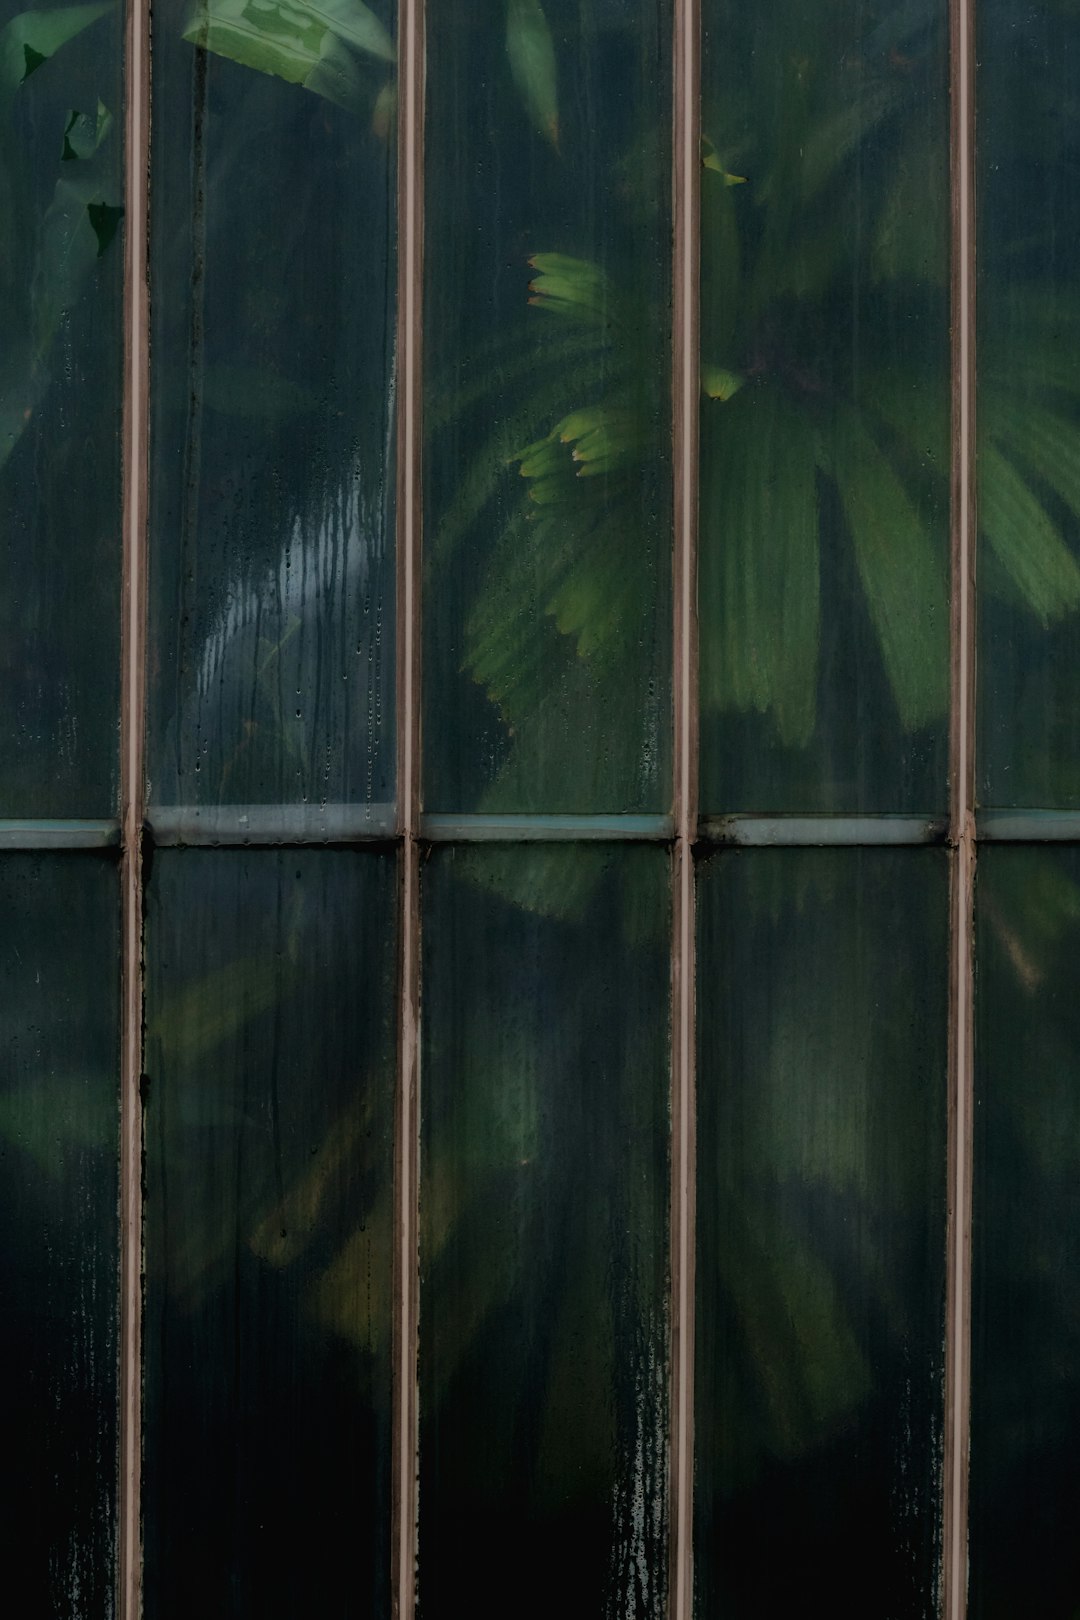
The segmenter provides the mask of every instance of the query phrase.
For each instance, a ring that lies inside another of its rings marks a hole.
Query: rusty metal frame
[[[398,832],[400,840],[399,1015],[395,1148],[394,1355],[392,1535],[392,1610],[395,1620],[412,1620],[416,1609],[418,1485],[419,1135],[420,865],[420,645],[422,490],[422,381],[425,65],[425,0],[400,0],[398,39],[398,98],[397,189],[398,257],[396,355],[397,528],[397,592],[396,597]]]
[[[694,843],[697,831],[698,763],[697,573],[700,231],[700,0],[675,0],[673,68],[673,307],[672,359],[674,540],[673,575],[674,822],[671,1037],[672,1041],[671,1257],[672,1307],[671,1319],[669,1612],[672,1620],[690,1620],[693,1604],[694,1338],[696,1145],[695,934]]]
[[[950,825],[950,901],[948,1183],[942,1609],[944,1620],[964,1620],[967,1609],[968,1557],[968,1485],[970,1422],[972,1131],[974,1106],[973,1027],[974,949],[974,889],[977,846],[975,816],[975,553],[976,549],[975,420],[976,403],[975,258],[975,0],[950,0],[950,91],[952,378]]]
[[[149,392],[148,177],[150,130],[150,0],[127,0],[125,35],[125,173],[124,326],[121,690],[121,829],[122,981],[120,1199],[121,1232],[120,1357],[120,1473],[118,1599],[119,1620],[137,1620],[141,1610],[141,1516],[142,1142],[143,922],[142,855],[145,784],[143,715],[145,690]]]

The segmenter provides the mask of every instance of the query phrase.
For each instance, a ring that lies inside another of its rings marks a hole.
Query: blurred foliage
[[[98,152],[114,136],[113,113],[99,97],[93,107],[71,110],[65,123],[55,130],[55,184],[48,205],[42,210],[37,194],[43,177],[23,173],[18,162],[18,145],[6,139],[0,166],[0,194],[4,199],[8,245],[0,259],[0,468],[11,454],[50,383],[50,352],[62,321],[77,301],[99,258],[111,248],[122,213],[121,199],[111,180],[112,165],[98,162]],[[6,123],[14,117],[22,86],[52,58],[113,9],[113,0],[47,11],[29,11],[12,18],[0,33],[0,116]]]

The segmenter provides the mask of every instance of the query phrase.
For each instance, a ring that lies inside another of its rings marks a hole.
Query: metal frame
[[[120,1472],[118,1603],[119,1620],[138,1620],[141,1611],[142,1319],[142,1125],[143,941],[144,700],[146,657],[146,567],[148,543],[149,335],[148,241],[150,110],[150,0],[127,0],[125,36],[125,191],[122,607],[121,780],[122,1027],[120,1121],[121,1125]]]

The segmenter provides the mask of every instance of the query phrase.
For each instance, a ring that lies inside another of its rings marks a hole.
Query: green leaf
[[[507,0],[506,47],[513,78],[526,110],[536,129],[558,150],[559,132],[556,59],[551,32],[540,0]]]
[[[935,128],[927,128],[920,122],[913,127],[898,156],[895,174],[877,224],[872,251],[873,272],[876,280],[908,279],[943,286],[949,271],[947,232],[948,206],[947,154]]]
[[[95,114],[87,114],[74,110],[70,113],[64,136],[62,161],[85,160],[91,158],[96,152],[108,135],[112,126],[112,113],[99,99]]]
[[[803,201],[809,203],[856,153],[873,130],[897,108],[901,99],[901,87],[891,80],[866,86],[858,96],[849,96],[827,116],[803,131],[799,176]]]
[[[44,352],[53,337],[66,310],[72,307],[97,258],[104,253],[116,232],[123,210],[103,198],[99,183],[89,178],[58,181],[52,201],[44,219],[34,288],[35,334],[39,354]]]
[[[354,108],[362,98],[362,87],[355,60],[345,47],[347,43],[381,60],[393,60],[394,45],[380,22],[360,0],[322,0],[317,6],[304,0],[209,0],[198,6],[183,36],[186,40],[238,64],[298,84],[345,108]]]
[[[0,1092],[0,1138],[21,1150],[33,1161],[39,1172],[62,1187],[69,1184],[72,1160],[97,1152],[115,1151],[117,1112],[114,1096],[96,1073],[77,1073],[49,1076],[47,1088],[37,1083],[16,1083]]]
[[[1080,431],[1074,423],[1028,399],[999,398],[989,386],[985,391],[981,419],[1003,452],[1022,462],[1057,494],[1073,514],[1080,518]]]
[[[725,186],[729,187],[746,183],[748,177],[732,173],[726,169],[713,143],[709,137],[702,135],[702,163],[704,168],[720,175]]]
[[[530,267],[537,272],[529,284],[529,304],[553,313],[590,322],[607,320],[612,313],[614,301],[612,286],[606,272],[593,262],[555,253],[537,253],[528,260]]]
[[[368,55],[385,62],[394,62],[396,58],[395,46],[391,37],[375,13],[361,0],[290,0],[276,0],[281,11],[292,9],[309,13],[340,39]]]
[[[742,388],[746,380],[744,376],[721,367],[703,364],[701,370],[701,384],[703,393],[710,399],[722,402],[729,400]]]
[[[63,47],[113,8],[113,0],[102,0],[102,3],[87,4],[46,11],[29,11],[12,18],[0,33],[0,96],[10,96],[39,67]]]
[[[994,444],[984,443],[980,448],[980,481],[979,524],[994,554],[1029,607],[1045,625],[1080,606],[1080,568],[1050,516],[1012,462]]]
[[[852,538],[858,571],[904,729],[913,730],[943,714],[947,704],[949,635],[945,565],[899,477],[881,451],[856,410],[847,409],[838,414],[830,467],[839,489]]]
[[[736,335],[742,271],[742,255],[737,208],[746,206],[743,198],[708,171],[701,178],[701,344],[703,354],[718,358],[727,354]]]
[[[715,709],[770,714],[784,745],[805,746],[813,733],[820,616],[818,516],[813,435],[804,415],[775,390],[757,387],[743,390],[732,402],[702,407],[701,616],[709,631],[703,638],[702,673],[704,703]]]

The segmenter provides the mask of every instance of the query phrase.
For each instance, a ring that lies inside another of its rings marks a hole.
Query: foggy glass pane
[[[1080,1324],[1075,1285],[1080,1256],[1080,1004],[1076,992],[1076,965],[1080,944],[1080,849],[984,848],[977,879],[977,970],[971,1482],[971,1620],[1010,1620],[1023,1611],[1047,1620],[1074,1620],[1080,1601],[1080,1546],[1075,1531],[1080,1505],[1076,1457],[1080,1436]]]
[[[700,868],[699,981],[695,1568],[699,1617],[799,1614],[821,1604],[838,1620],[935,1620],[940,1548],[945,1263],[947,1043],[947,863],[940,851],[785,850],[719,854]]]
[[[241,7],[225,0],[156,0],[154,11],[154,117],[151,264],[153,362],[150,755],[152,798],[158,804],[385,802],[393,796],[394,657],[392,408],[396,270],[394,244],[395,54],[391,0],[304,12],[283,2]]]
[[[981,801],[989,806],[1080,807],[1080,368],[1080,117],[1075,91],[1080,62],[1080,15],[1069,0],[1047,0],[1016,6],[1005,0],[987,0],[978,7],[978,321],[978,465],[980,657],[978,786]]]
[[[780,0],[761,6],[704,0],[701,238],[700,596],[702,801],[705,812],[934,812],[946,806],[949,668],[949,297],[948,10],[945,0],[832,0],[826,5]]]
[[[576,1614],[659,1618],[666,1590],[668,1338],[669,861],[665,849],[564,846],[437,848],[424,870],[420,1397],[420,1614],[427,1620],[459,1614],[464,1591],[470,1615],[545,1620],[568,1603]]]
[[[3,1466],[0,1503],[6,1571],[14,1612],[56,1620],[113,1620],[117,1531],[119,1192],[119,890],[115,863],[96,854],[0,855],[0,1135],[0,1261]]]
[[[424,677],[425,803],[431,811],[660,812],[670,806],[671,530],[671,156],[671,0],[519,0],[469,7],[442,2],[428,6],[425,266],[425,618]]]
[[[23,0],[0,0],[0,409],[0,529],[4,582],[0,608],[0,817],[109,817],[117,811],[121,525],[120,448],[123,341],[123,132],[122,11],[113,4],[28,8]]]
[[[145,1485],[146,1611],[149,1620],[190,1620],[195,1614],[227,1614],[237,1620],[294,1620],[301,1615],[373,1617],[389,1614],[395,928],[396,866],[385,853],[296,851],[167,851],[157,854],[148,892]]]

